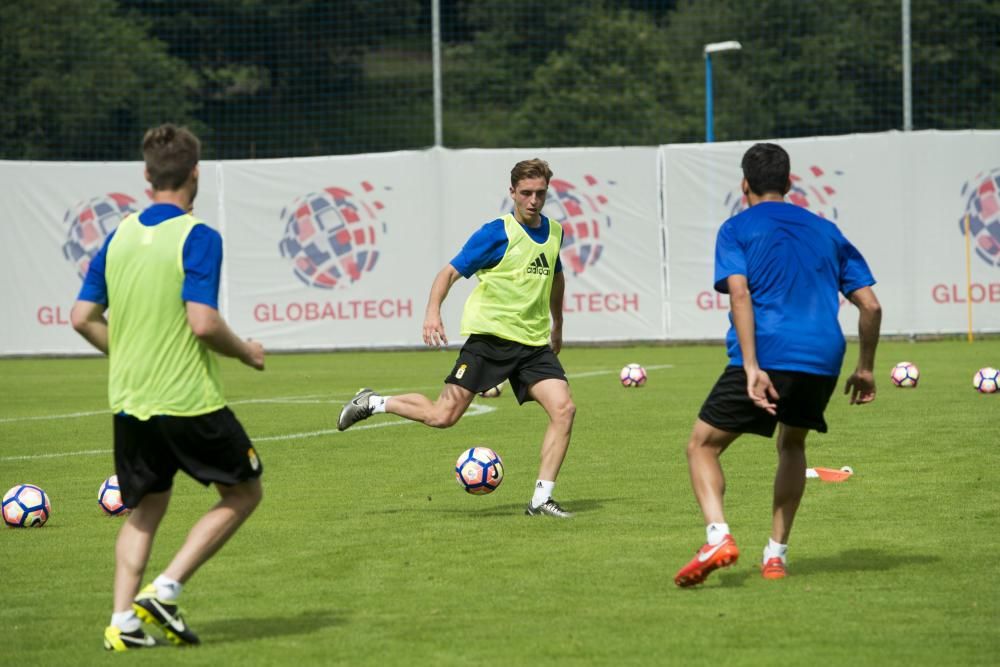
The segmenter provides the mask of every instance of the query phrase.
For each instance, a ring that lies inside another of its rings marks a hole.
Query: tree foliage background
[[[5,0],[0,11],[0,159],[136,160],[142,130],[165,120],[189,125],[203,136],[207,158],[244,158],[356,153],[418,148],[434,143],[431,0]],[[619,0],[441,0],[444,146],[455,147],[646,145],[703,140],[705,129],[704,43],[737,39],[744,49],[713,57],[716,140],[763,139],[903,129],[901,0]],[[1000,128],[1000,4],[992,0],[911,0],[914,129]]]

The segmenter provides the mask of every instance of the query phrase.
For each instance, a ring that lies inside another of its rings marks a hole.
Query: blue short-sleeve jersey
[[[742,274],[747,280],[753,307],[758,361],[761,368],[804,372],[832,376],[839,375],[846,345],[839,323],[840,294],[848,295],[859,288],[874,285],[875,281],[864,258],[834,224],[798,206],[783,202],[761,202],[726,221],[718,231],[715,258],[715,290],[728,293],[727,277]],[[727,347],[731,365],[742,365],[743,359],[730,313],[730,328],[727,334]]]
[[[222,254],[222,238],[218,232],[204,224],[199,224],[193,227],[186,240],[183,250],[183,265],[185,274],[181,297],[185,301],[193,301],[218,309],[218,294],[221,274]],[[114,230],[108,236],[97,255],[92,259],[77,299],[108,305],[107,287],[105,273],[107,249],[114,235]],[[142,212],[139,217],[140,223],[146,226],[154,226],[164,221],[184,214],[183,209],[171,204],[154,204]]]
[[[508,240],[504,225],[503,219],[499,218],[485,224],[470,237],[457,255],[449,262],[463,277],[468,278],[480,270],[492,268],[502,260],[508,247]],[[549,235],[549,219],[541,215],[541,224],[535,228],[522,225],[522,227],[533,241],[540,244],[545,243]],[[561,260],[557,259],[555,270],[557,273],[562,271]]]

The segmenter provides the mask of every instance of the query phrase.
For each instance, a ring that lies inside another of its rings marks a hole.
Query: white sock
[[[763,554],[763,562],[765,563],[772,558],[779,557],[783,563],[787,562],[787,553],[788,545],[775,542],[774,540],[769,538],[768,544],[765,548]]]
[[[731,532],[727,523],[709,523],[706,529],[707,541],[708,544],[713,545],[720,543],[726,535]]]
[[[133,632],[141,627],[141,621],[133,610],[122,612],[116,612],[112,614],[110,625],[114,626],[125,632]]]
[[[386,413],[386,403],[391,396],[381,396],[373,393],[369,398],[369,406],[372,410],[373,414]]]
[[[531,505],[534,509],[547,501],[551,496],[556,482],[538,479],[536,483],[533,496],[531,501]]]
[[[156,589],[157,598],[165,602],[174,602],[179,596],[183,587],[181,583],[166,576],[161,574],[152,582]]]

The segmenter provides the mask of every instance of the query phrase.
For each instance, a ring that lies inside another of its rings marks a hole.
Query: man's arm
[[[436,276],[432,284],[425,313],[425,318],[423,326],[423,341],[430,346],[440,346],[448,343],[441,316],[441,307],[453,284],[463,276],[449,263],[444,266]]]
[[[735,274],[727,277],[727,284],[730,297],[733,324],[736,331],[747,379],[747,391],[749,396],[757,406],[772,414],[776,414],[776,406],[774,402],[778,398],[778,394],[766,372],[760,369],[756,355],[755,332],[755,323],[751,297],[746,276]]]
[[[850,394],[850,404],[869,403],[875,399],[876,389],[873,371],[876,348],[879,340],[882,311],[881,306],[871,287],[862,287],[849,294],[848,298],[859,310],[859,355],[856,368],[845,384],[845,394]]]
[[[108,323],[103,314],[107,307],[103,304],[85,300],[76,300],[71,312],[71,322],[74,329],[92,345],[104,354],[108,354]]]
[[[565,287],[565,280],[564,273],[560,271],[555,273],[552,286],[550,297],[551,333],[551,346],[556,355],[561,351],[562,341],[563,315],[563,307]]]
[[[261,342],[249,340],[245,341],[234,334],[215,307],[192,301],[185,301],[188,322],[195,336],[209,348],[222,355],[239,359],[243,363],[258,370],[264,370],[264,351]]]

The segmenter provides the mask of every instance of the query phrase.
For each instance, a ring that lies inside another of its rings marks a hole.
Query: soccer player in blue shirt
[[[875,400],[873,368],[881,321],[881,307],[871,287],[875,282],[863,257],[832,223],[783,200],[791,185],[788,153],[775,144],[763,143],[753,145],[742,158],[742,187],[750,208],[727,220],[718,231],[715,260],[715,290],[730,294],[731,310],[727,344],[730,361],[701,408],[686,449],[692,486],[707,525],[707,542],[674,578],[681,588],[701,584],[713,570],[734,564],[740,554],[722,511],[725,483],[719,456],[744,432],[771,438],[777,426],[778,462],[774,485],[772,532],[763,556],[762,575],[769,580],[785,577],[788,538],[805,486],[805,440],[809,430],[828,431],[823,412],[837,384],[846,346],[838,320],[840,292],[859,309],[859,359],[844,388],[853,405]]]
[[[264,369],[264,349],[258,341],[243,341],[233,333],[217,309],[222,257],[222,237],[190,214],[198,188],[200,141],[189,130],[168,124],[149,130],[143,138],[142,151],[154,203],[142,212],[126,217],[108,238],[92,262],[72,312],[73,327],[96,348],[110,357],[108,396],[113,414],[115,467],[125,504],[132,510],[118,535],[115,547],[114,605],[110,625],[105,629],[104,644],[107,650],[124,651],[155,646],[155,640],[142,629],[142,621],[159,626],[171,641],[181,646],[200,643],[177,606],[184,583],[230,538],[256,508],[262,496],[260,460],[245,431],[225,403],[215,353],[233,357],[256,370]],[[156,533],[170,502],[173,478],[180,469],[206,486],[214,482],[221,499],[197,521],[165,570],[148,585],[139,590]]]
[[[433,281],[423,324],[423,341],[435,347],[449,343],[441,317],[441,306],[456,280],[476,276],[478,283],[464,306],[460,333],[468,336],[436,402],[419,393],[385,396],[365,387],[342,408],[337,427],[342,431],[374,414],[390,413],[437,428],[450,428],[461,418],[477,394],[508,380],[519,404],[536,400],[550,419],[542,442],[539,474],[525,514],[568,519],[574,515],[552,498],[556,479],[567,452],[576,411],[563,367],[557,357],[562,345],[564,281],[559,253],[563,236],[561,224],[542,215],[552,171],[545,161],[535,159],[518,162],[511,171],[509,191],[514,211],[484,225],[470,237],[457,256],[440,270]]]

